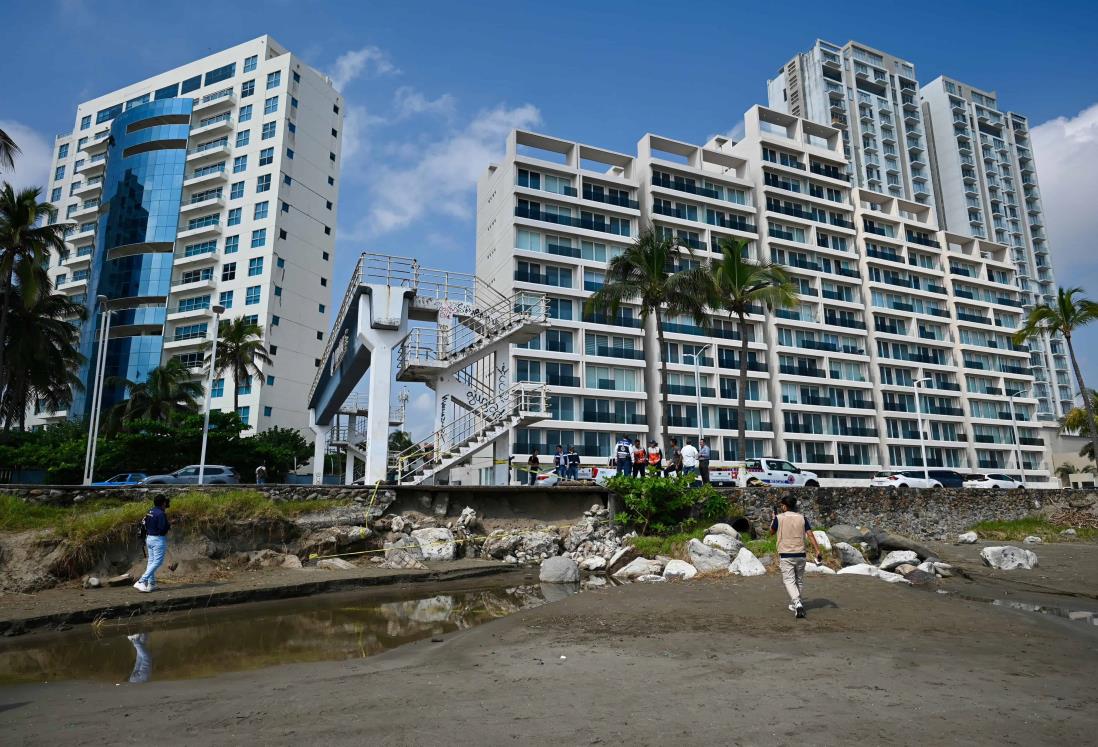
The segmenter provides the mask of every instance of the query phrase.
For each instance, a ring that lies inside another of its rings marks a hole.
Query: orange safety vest
[[[648,449],[648,460],[650,465],[660,465],[662,461],[662,451],[657,447]]]

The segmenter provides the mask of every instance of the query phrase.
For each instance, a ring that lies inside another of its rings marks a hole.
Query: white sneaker
[[[795,613],[796,611],[796,606],[791,603],[787,606],[790,611]]]
[[[137,591],[142,592],[149,592],[153,589],[146,584],[140,581],[137,582],[132,585]]]

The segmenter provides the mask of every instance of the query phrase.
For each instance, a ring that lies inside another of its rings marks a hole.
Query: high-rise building
[[[701,146],[646,134],[633,156],[525,131],[511,133],[503,161],[490,167],[478,185],[477,274],[503,292],[546,293],[552,327],[527,344],[512,346],[508,365],[514,381],[546,382],[551,392],[553,419],[511,433],[510,452],[520,464],[533,448],[548,454],[558,445],[575,445],[588,464],[603,464],[617,435],[642,438],[666,425],[679,440],[704,432],[718,462],[763,455],[785,457],[828,478],[867,478],[879,469],[921,466],[924,445],[929,466],[1022,472],[1031,483],[1049,479],[1033,396],[1023,392],[1009,403],[1003,394],[1030,388],[1029,353],[1009,340],[1022,321],[1022,304],[1007,246],[940,229],[932,204],[854,187],[842,130],[758,106],[748,112],[741,141],[718,137]],[[616,316],[585,303],[605,282],[607,265],[648,225],[687,248],[676,267],[716,258],[723,238],[744,239],[748,256],[784,266],[799,289],[795,308],[749,314],[746,326],[716,310],[703,328],[688,318],[662,316],[663,350],[648,346],[639,308],[628,303]],[[747,454],[738,454],[738,373],[742,337],[748,338]],[[668,379],[659,387],[660,359],[667,363]]]
[[[57,289],[88,305],[88,320],[82,325],[80,347],[87,360],[79,374],[84,385],[65,412],[35,412],[32,424],[88,414],[104,308],[110,316],[105,375],[141,382],[150,370],[173,358],[182,362],[196,378],[201,377],[209,342],[216,332],[213,306],[224,306],[222,321],[245,317],[260,325],[272,362],[260,365],[261,375],[235,381],[231,372],[213,382],[213,407],[231,411],[238,394],[240,416],[257,432],[273,425],[306,428],[304,403],[328,330],[342,128],[342,98],[328,79],[266,35],[87,101],[77,107],[72,133],[57,136],[48,197],[67,223],[65,252],[51,259],[49,274]],[[124,388],[109,382],[102,397],[105,408],[125,398]]]
[[[811,49],[793,57],[768,84],[769,108],[839,128],[842,133],[845,154],[851,165],[856,187],[924,204],[932,203],[933,187],[928,164],[926,136],[919,104],[919,89],[914,67],[910,62],[852,41],[842,46],[819,39]]]

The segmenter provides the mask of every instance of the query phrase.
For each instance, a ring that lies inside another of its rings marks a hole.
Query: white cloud
[[[427,209],[461,219],[468,219],[472,212],[467,197],[474,189],[477,179],[488,165],[502,156],[507,136],[511,130],[537,126],[541,121],[541,114],[535,106],[528,104],[514,108],[500,106],[480,113],[463,129],[443,138],[421,150],[410,164],[381,167],[377,171],[368,218],[370,233],[378,234],[401,229],[423,216]]]
[[[429,99],[422,93],[411,87],[403,86],[394,91],[394,106],[397,118],[404,118],[420,114],[436,114],[446,116],[450,116],[454,113],[456,101],[452,94],[444,94],[435,99]]]
[[[19,147],[20,153],[16,154],[14,171],[0,171],[0,179],[10,182],[17,188],[35,186],[43,188],[42,199],[47,200],[49,196],[47,189],[49,170],[52,160],[52,142],[29,127],[11,120],[0,120],[0,127]]]
[[[714,137],[722,137],[727,138],[735,142],[737,142],[743,138],[745,134],[745,126],[743,121],[741,121],[723,133],[718,133],[710,136],[710,139]]]
[[[374,46],[369,46],[356,50],[347,51],[337,58],[330,75],[337,91],[343,92],[347,85],[364,74],[381,75],[395,74],[399,72],[389,59],[387,54],[379,48]]]

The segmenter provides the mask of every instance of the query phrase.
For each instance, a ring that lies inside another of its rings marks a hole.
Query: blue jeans
[[[567,469],[567,478],[574,480],[578,480],[578,465],[570,465]]]
[[[632,472],[632,463],[630,459],[617,459],[617,475],[631,476]]]
[[[167,544],[167,540],[166,536],[156,536],[150,535],[146,537],[146,545],[148,557],[148,562],[146,571],[139,581],[154,587],[156,583],[155,573],[163,563],[166,552]]]
[[[697,468],[696,466],[684,466],[682,469],[682,475],[692,475],[696,472]]]

